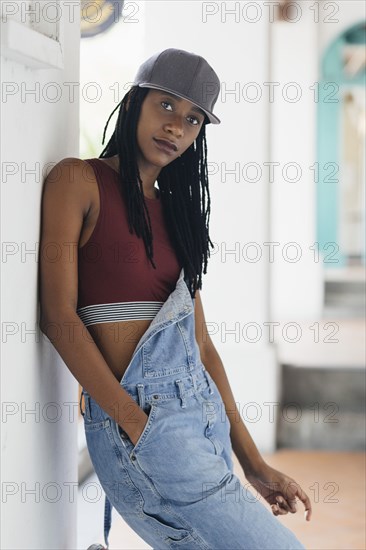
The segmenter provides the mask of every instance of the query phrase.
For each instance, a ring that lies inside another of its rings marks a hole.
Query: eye
[[[193,119],[195,121],[193,125],[198,125],[200,124],[200,120],[196,117],[192,116],[187,117],[190,119]]]
[[[197,117],[193,116],[192,116],[187,117],[187,118],[194,121],[193,124],[191,121],[191,123],[193,126],[200,125],[200,121]],[[161,102],[162,107],[163,106],[165,110],[167,110],[164,105],[168,105],[171,107],[172,107],[172,103],[170,101],[166,101],[164,100],[162,101]]]
[[[161,104],[162,106],[163,104],[170,105],[171,107],[171,103],[167,101],[162,101]]]

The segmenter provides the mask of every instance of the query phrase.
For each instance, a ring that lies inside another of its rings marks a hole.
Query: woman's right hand
[[[148,416],[140,407],[141,413],[139,413],[139,417],[137,422],[125,423],[127,427],[122,428],[128,436],[133,445],[135,446],[141,435],[147,423],[148,419]]]

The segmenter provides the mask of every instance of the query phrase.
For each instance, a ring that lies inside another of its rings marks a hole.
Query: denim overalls
[[[112,505],[133,530],[154,549],[216,550],[227,549],[305,549],[293,533],[280,522],[254,492],[247,491],[233,471],[230,425],[218,388],[201,361],[199,349],[195,336],[194,304],[185,281],[182,267],[176,286],[139,341],[120,383],[148,415],[147,423],[135,446],[121,427],[83,390],[79,405],[84,418],[86,440],[91,460],[105,494],[104,538],[107,549]],[[81,410],[81,400],[84,395],[85,411]]]

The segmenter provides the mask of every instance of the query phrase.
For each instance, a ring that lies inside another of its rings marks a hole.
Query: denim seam
[[[192,360],[192,354],[191,349],[188,344],[185,332],[183,327],[181,325],[179,320],[177,323],[178,330],[180,331],[180,332],[182,339],[184,343],[188,359],[188,363],[191,365],[193,361]]]
[[[192,366],[189,364],[185,364],[178,367],[167,369],[159,371],[153,371],[152,373],[148,374],[145,373],[144,379],[150,380],[159,379],[160,379],[165,376],[172,376],[172,375],[185,373],[189,374],[192,370]]]

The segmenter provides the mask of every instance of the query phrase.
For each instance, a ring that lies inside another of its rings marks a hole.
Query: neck
[[[144,162],[140,159],[138,159],[138,167],[140,175],[142,182],[142,184],[144,195],[150,198],[156,198],[156,191],[154,186],[157,179],[162,168]]]
[[[161,168],[155,166],[149,165],[143,165],[143,163],[138,161],[138,167],[140,175],[142,182],[143,192],[144,196],[148,198],[153,199],[157,198],[157,191],[155,187],[155,183],[160,172]],[[117,173],[119,173],[119,159],[118,154],[109,158],[110,164]]]

